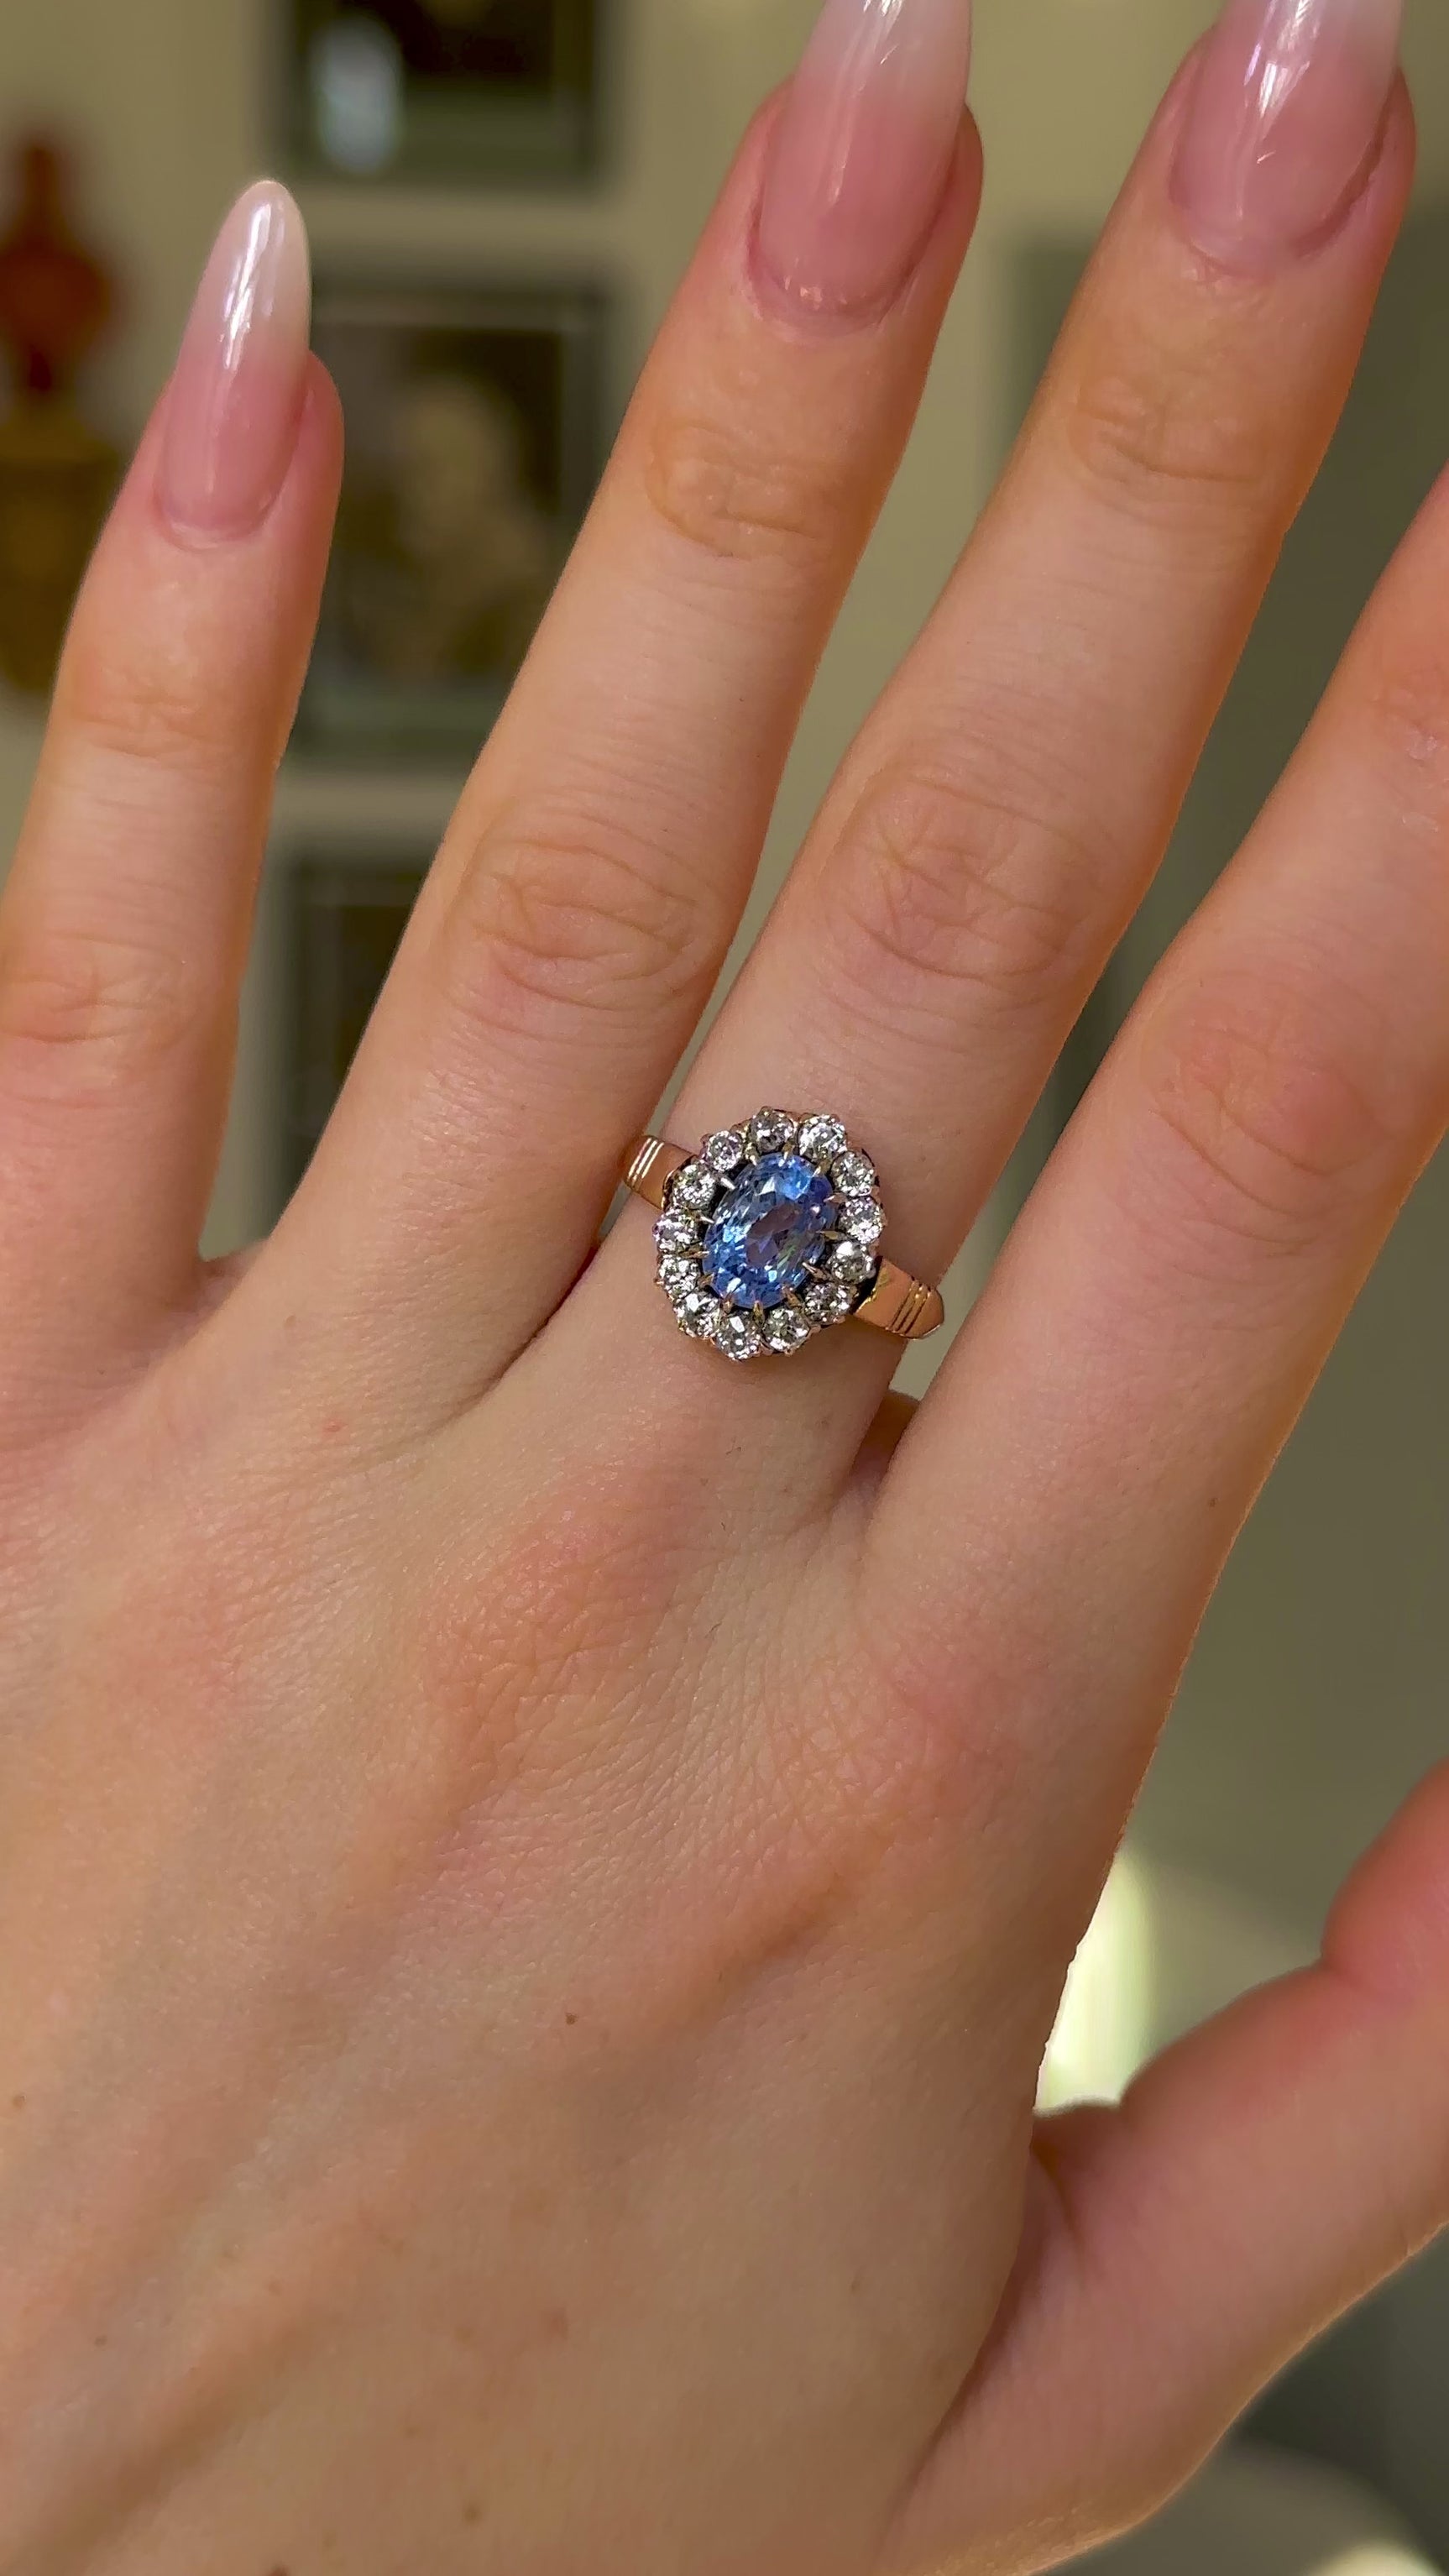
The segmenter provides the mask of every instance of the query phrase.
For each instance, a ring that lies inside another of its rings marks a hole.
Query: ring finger
[[[1411,120],[1393,81],[1395,12],[1390,0],[1323,0],[1317,8],[1239,3],[1169,96],[1093,264],[1012,469],[933,621],[846,761],[771,926],[686,1089],[675,1131],[687,1141],[766,1101],[834,1109],[880,1162],[896,1226],[887,1247],[914,1270],[939,1275],[1001,1168],[1060,1045],[1157,861],[1285,533],[1317,468],[1348,385],[1411,177]],[[833,1365],[842,1394],[837,1471],[877,1399],[891,1344],[857,1333],[852,1361],[807,1353],[791,1373],[801,1406],[818,1417],[818,1365]],[[593,1283],[645,1259],[632,1221]],[[772,1369],[758,1400],[775,1414],[783,1400]]]

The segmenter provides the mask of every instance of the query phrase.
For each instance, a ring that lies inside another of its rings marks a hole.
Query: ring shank
[[[871,1295],[856,1308],[850,1320],[868,1325],[901,1342],[915,1342],[935,1333],[946,1320],[941,1292],[918,1280],[889,1260],[882,1259]],[[666,1140],[646,1135],[634,1146],[622,1174],[627,1188],[657,1211],[664,1211],[668,1184],[676,1172],[695,1159],[694,1153]]]
[[[623,1173],[625,1186],[659,1212],[664,1210],[668,1183],[674,1174],[694,1158],[689,1151],[654,1136],[644,1136],[633,1149]]]

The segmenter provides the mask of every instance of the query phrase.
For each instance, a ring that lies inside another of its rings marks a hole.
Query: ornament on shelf
[[[77,369],[102,335],[114,310],[113,280],[73,234],[67,215],[67,174],[56,146],[35,136],[22,143],[15,156],[15,211],[0,233],[0,336],[10,381],[8,402],[0,416],[0,677],[22,692],[44,695],[51,684],[75,593],[114,488],[118,451],[82,418],[74,392]]]

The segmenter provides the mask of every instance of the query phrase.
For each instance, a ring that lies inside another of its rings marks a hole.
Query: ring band
[[[636,1142],[623,1171],[627,1187],[657,1212],[658,1275],[681,1329],[739,1360],[797,1351],[819,1331],[841,1321],[860,1321],[903,1343],[921,1340],[941,1328],[946,1314],[939,1290],[913,1277],[878,1251],[885,1220],[872,1163],[851,1141],[840,1121],[823,1112],[802,1118],[768,1109],[707,1139],[696,1152],[651,1134]]]

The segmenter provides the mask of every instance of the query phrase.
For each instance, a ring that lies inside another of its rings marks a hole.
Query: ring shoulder
[[[918,1280],[887,1259],[882,1263],[872,1294],[855,1309],[854,1321],[866,1323],[903,1342],[922,1340],[941,1328],[945,1320],[944,1302],[939,1292]]]
[[[633,1149],[624,1168],[623,1176],[626,1187],[657,1210],[663,1211],[668,1182],[678,1170],[693,1158],[688,1151],[662,1139],[646,1135]]]

